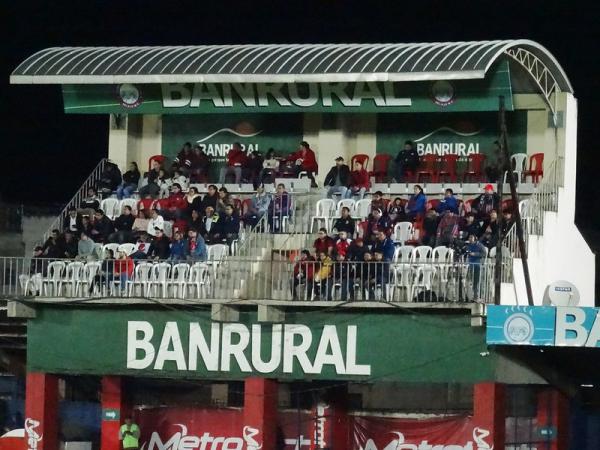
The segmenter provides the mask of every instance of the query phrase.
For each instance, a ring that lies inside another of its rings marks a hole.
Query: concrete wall
[[[109,145],[109,159],[118,164],[122,171],[126,170],[127,164],[132,161],[137,162],[141,172],[147,171],[149,157],[154,155],[161,154],[162,138],[162,119],[160,115],[131,115],[123,118],[122,126],[119,128],[116,127],[112,118],[110,120]]]

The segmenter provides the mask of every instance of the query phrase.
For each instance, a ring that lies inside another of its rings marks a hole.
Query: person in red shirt
[[[229,151],[227,155],[227,162],[226,166],[221,168],[219,182],[221,184],[225,183],[227,175],[233,173],[235,177],[235,183],[240,185],[242,176],[242,167],[247,163],[247,156],[240,143],[236,142]]]
[[[297,178],[302,171],[306,172],[308,177],[311,181],[311,187],[317,187],[314,177],[314,174],[318,173],[318,166],[315,154],[306,141],[302,141],[298,150],[287,157],[285,161],[291,161],[295,163],[295,173]]]
[[[350,175],[350,186],[346,193],[346,198],[352,198],[353,196],[357,196],[359,200],[363,199],[366,192],[370,187],[369,173],[365,170],[360,162],[355,161],[354,165],[354,169]]]
[[[157,201],[161,214],[166,219],[177,219],[181,217],[185,211],[188,205],[186,198],[181,189],[181,187],[177,182],[171,186],[171,192],[169,197]]]
[[[324,253],[331,256],[333,250],[335,246],[335,243],[333,239],[327,235],[327,231],[325,228],[321,228],[318,233],[318,237],[315,241],[313,245],[316,254]]]
[[[348,250],[352,241],[348,239],[347,233],[344,231],[340,231],[338,234],[338,238],[335,243],[335,249],[336,255],[343,255],[344,258],[346,258]]]
[[[118,251],[118,258],[114,264],[114,271],[115,279],[119,280],[119,285],[122,295],[124,295],[126,287],[127,281],[133,277],[134,267],[134,263],[133,259],[129,257],[125,251]]]

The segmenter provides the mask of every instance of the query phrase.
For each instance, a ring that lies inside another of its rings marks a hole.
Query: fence
[[[486,301],[492,300],[494,265],[492,258],[484,258],[480,263],[468,263],[462,258],[453,261],[415,260],[388,262],[379,261],[363,262],[341,261],[291,261],[293,254],[277,253],[267,259],[232,257],[203,262],[195,261],[132,261],[116,260],[90,261],[56,260],[44,258],[1,258],[2,276],[1,295],[5,298],[15,297],[64,298],[88,298],[99,297],[204,300],[254,300],[311,301],[315,300],[421,302],[453,302]],[[131,275],[121,275],[126,264],[130,264]]]

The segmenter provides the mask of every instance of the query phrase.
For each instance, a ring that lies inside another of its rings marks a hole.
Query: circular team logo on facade
[[[533,336],[535,330],[534,325],[531,319],[528,315],[521,313],[514,313],[506,321],[504,327],[504,333],[505,337],[510,343],[517,344],[525,344],[529,342]]]
[[[123,84],[118,86],[118,95],[121,105],[126,108],[135,108],[139,106],[142,102],[142,96],[140,91],[135,85],[131,84]]]
[[[442,106],[446,106],[452,104],[455,100],[455,90],[453,86],[449,81],[441,80],[434,83],[431,88],[431,96],[434,102],[438,105]]]

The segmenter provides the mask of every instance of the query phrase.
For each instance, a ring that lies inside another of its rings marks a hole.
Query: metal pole
[[[525,281],[528,305],[533,306],[533,298],[527,256],[527,249],[524,241],[522,223],[520,213],[518,206],[518,198],[512,165],[509,157],[508,142],[507,137],[508,135],[505,116],[504,97],[500,96],[500,129],[501,133],[500,142],[500,146],[503,156],[503,162],[507,169],[510,188],[513,213],[515,220],[519,250],[523,267],[523,273]],[[498,264],[498,253],[502,253],[497,250],[496,261],[496,267]],[[498,302],[499,304],[499,297],[497,297]]]

